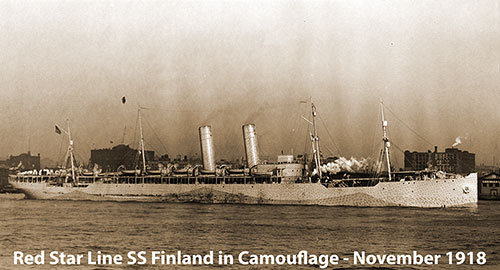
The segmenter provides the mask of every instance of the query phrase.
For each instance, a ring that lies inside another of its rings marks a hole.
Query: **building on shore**
[[[494,172],[493,172],[483,176],[478,179],[478,184],[479,186],[478,191],[479,199],[493,199],[500,200],[500,195],[499,191],[500,189],[500,173]]]
[[[500,173],[500,169],[498,166],[494,165],[487,165],[482,163],[478,165],[476,165],[476,172],[478,173],[478,177],[481,177],[487,174],[494,172]]]
[[[37,154],[37,156],[32,156],[30,151],[26,152],[28,153],[23,153],[19,155],[16,156],[10,155],[9,158],[3,163],[7,166],[12,168],[13,167],[17,167],[24,170],[39,170],[41,169],[40,160],[40,153]]]
[[[108,149],[95,149],[91,150],[90,164],[93,166],[97,164],[102,168],[104,172],[112,172],[117,171],[118,167],[123,166],[127,169],[142,168],[142,158],[140,150],[132,149],[128,145],[120,144]],[[145,158],[148,165],[155,161],[155,152],[150,150],[145,150]]]
[[[456,148],[446,148],[444,152],[439,152],[436,145],[433,152],[429,151],[425,152],[411,152],[407,149],[404,153],[404,170],[409,171],[415,171],[428,169],[433,170],[439,170],[451,173],[464,174],[475,172],[475,154],[460,150]]]

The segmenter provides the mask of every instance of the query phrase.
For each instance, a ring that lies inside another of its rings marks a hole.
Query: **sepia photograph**
[[[496,0],[317,0],[0,0],[0,247],[0,269],[234,269],[500,269],[500,2]]]

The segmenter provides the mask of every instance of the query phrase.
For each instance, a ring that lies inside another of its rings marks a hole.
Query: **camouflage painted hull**
[[[268,184],[114,184],[92,183],[85,187],[59,186],[51,186],[46,183],[32,183],[9,181],[13,186],[23,191],[30,199],[73,200],[119,201],[185,202],[220,203],[261,204],[306,205],[381,207],[386,206],[421,207],[475,207],[477,203],[477,174],[470,174],[469,176],[456,178],[415,181],[381,182],[374,186],[364,187],[327,187],[318,183]]]

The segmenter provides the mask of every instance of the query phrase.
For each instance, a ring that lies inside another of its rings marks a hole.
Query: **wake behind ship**
[[[260,162],[255,125],[247,124],[242,126],[247,166],[243,169],[234,169],[228,166],[216,166],[214,146],[210,125],[199,127],[200,142],[203,165],[178,169],[173,166],[161,166],[155,171],[147,170],[145,156],[142,155],[142,169],[124,170],[114,173],[102,173],[97,171],[86,173],[80,173],[74,168],[73,146],[69,124],[67,130],[57,129],[66,133],[69,139],[68,158],[72,167],[55,173],[44,171],[9,175],[9,181],[12,186],[21,190],[31,199],[134,201],[264,204],[344,206],[378,207],[383,206],[424,207],[474,207],[477,203],[477,174],[473,173],[467,176],[429,170],[410,172],[391,172],[389,150],[390,144],[386,130],[387,126],[381,105],[384,148],[381,153],[381,158],[386,164],[387,172],[374,174],[346,172],[330,173],[321,162],[319,139],[316,126],[316,107],[311,103],[313,132],[311,132],[312,160],[297,159],[292,155],[279,155],[276,164],[264,164]],[[141,122],[139,120],[141,133],[141,153],[145,153]]]

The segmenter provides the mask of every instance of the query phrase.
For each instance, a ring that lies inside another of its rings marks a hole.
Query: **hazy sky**
[[[393,114],[386,110],[390,137],[395,145],[391,150],[401,168],[402,153],[396,148],[424,151],[438,145],[440,149],[451,146],[457,136],[467,137],[459,148],[477,153],[476,163],[492,163],[493,155],[498,155],[500,108],[500,9],[496,0],[468,1],[401,1],[154,1],[17,1],[0,1],[0,157],[30,151],[55,160],[63,156],[66,146],[65,138],[53,132],[55,123],[64,126],[67,118],[71,119],[76,150],[80,158],[89,159],[91,148],[110,147],[121,141],[125,130],[125,143],[137,145],[136,117],[138,104],[150,109],[144,111],[144,127],[148,148],[171,155],[199,153],[198,127],[203,124],[212,124],[217,158],[235,158],[243,155],[241,125],[248,121],[256,124],[262,154],[272,157],[281,152],[303,152],[309,144],[307,140],[307,124],[300,116],[310,117],[309,105],[299,102],[311,98],[317,104],[321,142],[324,154],[350,157],[377,156],[381,142],[378,101],[381,97]],[[127,96],[127,104],[121,104],[121,96]]]

